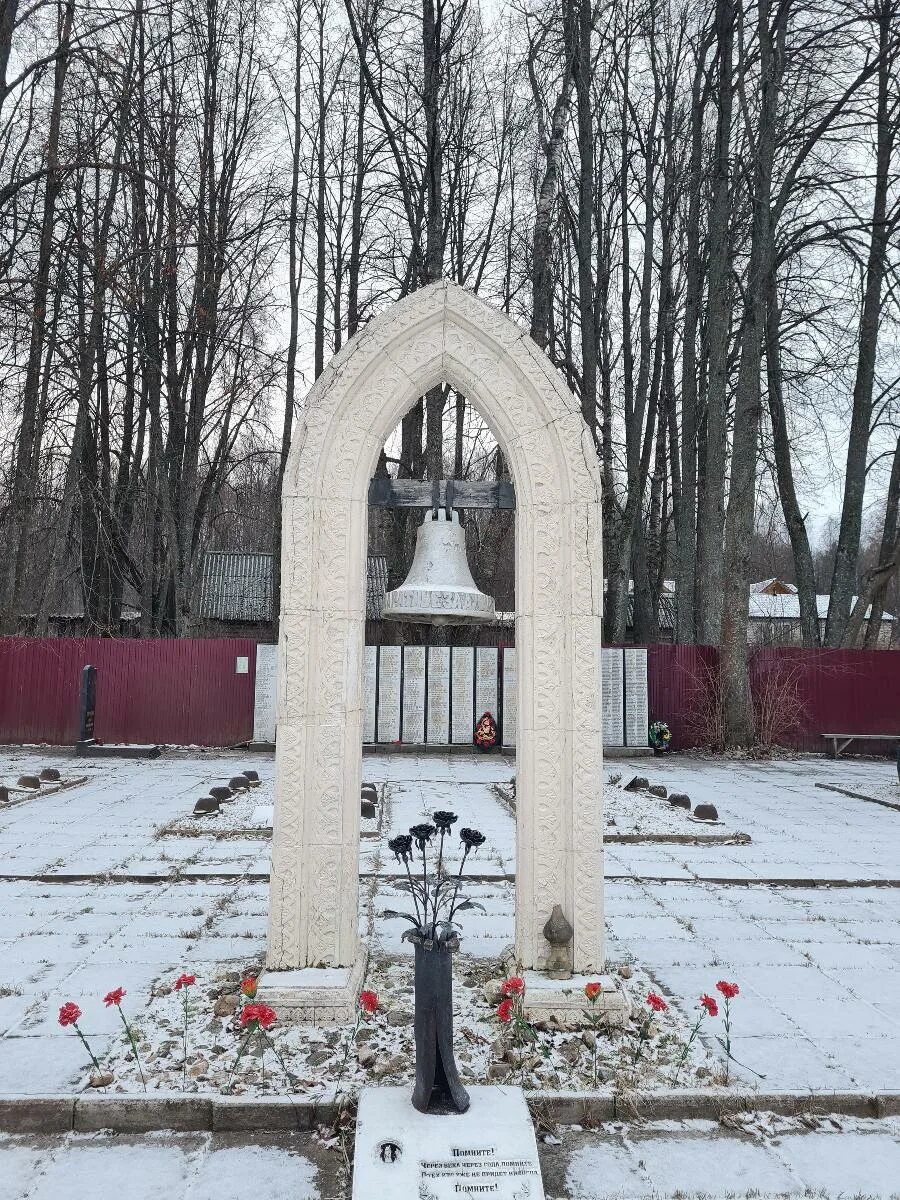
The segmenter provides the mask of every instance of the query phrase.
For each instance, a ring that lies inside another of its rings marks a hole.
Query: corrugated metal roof
[[[251,623],[265,623],[273,620],[273,555],[269,553],[251,553],[235,551],[218,551],[206,553],[201,596],[201,616],[216,620]],[[386,557],[382,555],[369,555],[367,562],[366,603],[368,619],[381,618],[388,574]]]
[[[201,616],[212,619],[255,623],[272,621],[273,603],[273,555],[269,553],[226,552],[208,552],[205,557],[203,583],[201,597]]]

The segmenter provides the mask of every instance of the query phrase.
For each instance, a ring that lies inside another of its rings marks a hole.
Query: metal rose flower
[[[412,839],[409,835],[401,834],[389,840],[388,845],[389,850],[393,853],[398,861],[408,862],[412,856]]]
[[[479,830],[468,828],[462,828],[460,831],[460,838],[468,852],[476,851],[485,841],[485,836]]]
[[[410,835],[415,841],[420,851],[424,853],[425,847],[437,830],[434,825],[426,823],[421,823],[410,828]]]
[[[432,817],[433,821],[438,830],[442,832],[449,832],[452,826],[458,819],[457,814],[447,811],[441,811],[433,812]]]

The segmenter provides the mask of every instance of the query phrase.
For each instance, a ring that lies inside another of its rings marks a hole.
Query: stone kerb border
[[[129,1135],[154,1131],[199,1132],[309,1131],[334,1120],[338,1111],[335,1102],[316,1103],[284,1097],[258,1099],[224,1096],[170,1096],[120,1095],[112,1096],[51,1094],[32,1096],[0,1096],[0,1133],[44,1135],[105,1130]],[[672,1089],[624,1095],[607,1092],[525,1093],[532,1115],[545,1123],[593,1127],[609,1121],[645,1121],[703,1119],[717,1121],[726,1114],[770,1112],[783,1116],[814,1114],[880,1119],[900,1115],[900,1090],[864,1091],[799,1091],[785,1090],[718,1094],[695,1089]]]

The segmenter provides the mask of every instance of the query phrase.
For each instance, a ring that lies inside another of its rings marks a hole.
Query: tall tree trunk
[[[577,234],[579,325],[581,348],[581,405],[582,415],[595,443],[597,438],[597,358],[593,266],[594,202],[594,129],[592,106],[592,57],[593,7],[592,0],[577,0],[577,39],[574,63],[579,160]]]
[[[709,358],[706,415],[705,466],[699,487],[697,532],[696,595],[696,640],[701,644],[718,644],[721,630],[723,593],[723,538],[727,453],[727,406],[728,347],[730,324],[729,278],[731,270],[730,213],[730,159],[733,95],[733,40],[736,0],[716,0],[716,35],[718,75],[715,151],[708,234],[708,297],[706,331]]]
[[[898,12],[897,0],[878,0],[875,17],[879,27],[879,50],[875,178],[871,232],[858,337],[858,354],[846,464],[842,513],[833,571],[824,642],[827,647],[839,647],[843,642],[856,582],[871,422],[873,389],[882,304],[881,299],[891,224],[887,214],[888,190],[891,177],[891,161],[897,126],[895,85],[893,67],[896,56],[894,23]]]
[[[759,90],[758,136],[753,163],[752,190],[753,213],[750,254],[741,332],[741,353],[736,386],[731,474],[725,528],[725,564],[720,662],[726,744],[732,747],[751,745],[755,731],[747,661],[748,591],[747,569],[755,517],[755,496],[761,408],[761,361],[770,278],[773,268],[773,235],[771,213],[772,170],[775,150],[778,95],[783,54],[785,8],[781,8],[774,39],[769,22],[770,0],[758,0]]]
[[[694,643],[696,636],[695,614],[698,385],[697,344],[703,279],[703,267],[700,244],[700,220],[705,102],[705,44],[698,53],[692,88],[691,119],[691,143],[688,188],[688,209],[685,236],[685,266],[686,290],[683,323],[681,389],[681,411],[682,415],[680,492],[675,506],[676,576],[676,617],[675,642]]]
[[[574,55],[572,50],[571,11],[569,2],[563,3],[564,37],[564,59],[558,93],[553,109],[544,147],[544,166],[538,190],[532,242],[532,315],[530,335],[542,350],[548,346],[554,285],[553,274],[554,217],[565,142],[565,131],[570,108],[574,66]],[[535,102],[540,106],[540,94],[533,55],[529,54],[528,66]]]
[[[772,429],[774,454],[780,499],[793,553],[799,600],[801,636],[804,646],[813,647],[820,645],[814,564],[804,517],[800,509],[794,481],[783,389],[780,337],[780,313],[774,271],[770,280],[766,317],[766,356],[769,411]]]
[[[27,362],[22,395],[22,404],[9,504],[9,514],[2,590],[0,594],[0,633],[14,633],[19,620],[27,563],[32,547],[32,523],[35,506],[41,441],[39,406],[42,361],[47,329],[46,324],[54,244],[54,224],[61,183],[58,167],[59,144],[63,97],[70,58],[70,43],[75,7],[74,0],[67,0],[61,15],[45,156],[46,170]],[[0,17],[0,39],[5,21],[13,22],[16,8],[14,0],[5,0]],[[0,41],[0,82],[5,78],[2,41]]]
[[[879,555],[879,566],[884,568],[872,590],[871,611],[866,629],[865,644],[868,649],[878,647],[888,588],[892,578],[896,579],[900,573],[900,556],[898,552],[898,533],[900,510],[900,436],[898,436],[893,458],[886,502],[884,523]],[[895,619],[900,622],[900,612],[894,612]]]

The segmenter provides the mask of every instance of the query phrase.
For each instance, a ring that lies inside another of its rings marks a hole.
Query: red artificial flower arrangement
[[[250,1003],[243,1006],[240,1015],[240,1025],[245,1028],[254,1021],[263,1030],[267,1031],[273,1026],[277,1018],[275,1011],[265,1003]]]
[[[66,1002],[60,1009],[58,1018],[60,1026],[65,1027],[75,1025],[81,1016],[81,1011],[77,1004],[73,1002]]]
[[[474,732],[474,743],[480,749],[489,749],[497,744],[497,725],[491,713],[487,711],[482,714],[477,723]]]
[[[377,995],[374,991],[368,990],[362,990],[359,996],[359,1006],[364,1013],[371,1016],[377,1012],[379,1007],[379,1003]]]
[[[705,1009],[707,1014],[711,1017],[716,1017],[718,1014],[718,1004],[716,999],[705,993],[700,998],[700,1005]]]

